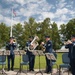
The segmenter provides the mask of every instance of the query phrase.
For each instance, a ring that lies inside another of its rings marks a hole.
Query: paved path
[[[16,75],[17,73],[17,70],[13,71],[6,71],[7,75]],[[58,74],[56,69],[53,69],[53,71],[52,75],[59,75],[59,72]],[[35,74],[37,71],[39,70],[35,70],[35,72],[28,72],[27,75],[36,75]],[[26,75],[25,73],[19,73],[21,74],[17,74],[19,75]],[[50,75],[52,74],[48,74],[44,73],[42,70],[43,74],[44,75]],[[68,75],[68,74],[66,71],[65,73],[61,74],[64,75]],[[37,75],[42,75],[42,74],[38,73],[39,74],[36,74]],[[69,75],[73,75],[71,74],[69,74]],[[0,75],[1,75],[1,74],[0,73]]]

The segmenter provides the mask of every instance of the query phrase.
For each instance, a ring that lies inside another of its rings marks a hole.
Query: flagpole
[[[12,11],[11,20],[11,26],[10,37],[12,37],[12,31],[13,19],[13,9],[12,7]]]

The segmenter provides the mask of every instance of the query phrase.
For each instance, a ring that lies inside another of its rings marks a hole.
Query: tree
[[[60,34],[63,35],[63,40],[67,40],[71,38],[71,35],[75,35],[75,19],[71,19],[66,25],[64,24],[63,24],[60,26],[61,30],[60,28]]]
[[[44,18],[44,21],[40,23],[38,23],[38,29],[37,33],[40,38],[40,40],[44,40],[45,36],[47,35],[51,35],[50,32],[51,32],[50,25],[51,27],[50,18],[46,18],[45,20]]]
[[[17,25],[16,23],[13,27],[13,35],[16,39],[18,44],[22,44],[23,40],[22,42],[23,29],[22,24],[18,23]]]
[[[27,41],[29,36],[33,36],[37,35],[37,24],[34,18],[30,17],[28,22],[25,21],[24,24],[23,29],[23,33],[22,38],[24,42],[23,45],[25,46],[26,41]]]
[[[59,30],[61,37],[60,38],[63,46],[64,41],[68,41],[66,40],[71,39],[71,36],[74,35],[75,35],[75,19],[71,19],[67,24],[63,24],[59,27],[62,29]]]
[[[71,35],[75,35],[75,19],[71,19],[66,25],[66,38],[69,39],[71,38]]]
[[[7,41],[8,41],[9,37],[9,32],[10,28],[5,25],[4,23],[0,23],[0,47],[4,46]]]
[[[62,44],[66,39],[66,26],[67,25],[63,24],[61,25],[60,26],[60,30],[59,31],[60,37]]]
[[[53,44],[53,49],[55,50],[60,48],[60,40],[59,31],[56,23],[54,22],[53,21],[52,28],[52,33],[51,31],[52,35],[52,37],[51,35]]]

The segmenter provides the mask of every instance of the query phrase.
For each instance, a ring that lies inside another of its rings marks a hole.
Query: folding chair
[[[1,74],[4,74],[2,75],[6,74],[7,75],[4,70],[4,65],[6,65],[6,55],[0,55],[0,65],[2,65],[2,69]]]
[[[64,53],[62,56],[62,60],[63,64],[60,64],[59,67],[59,75],[60,75],[60,69],[63,68],[68,68],[69,70],[70,67],[69,62],[70,64],[70,60],[68,56],[68,53]],[[68,75],[69,75],[69,71],[68,70]]]
[[[27,67],[27,71],[28,71],[29,59],[27,54],[23,54],[25,55],[22,55],[22,62],[20,64],[20,68],[23,73],[23,71],[22,70],[24,65],[28,66]]]

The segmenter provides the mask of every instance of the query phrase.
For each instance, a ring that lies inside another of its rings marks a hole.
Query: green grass
[[[46,64],[45,56],[41,56],[40,59],[40,66],[43,70],[44,68],[45,70]],[[20,56],[19,55],[17,56],[16,54],[15,59],[14,68],[19,68],[20,62]],[[62,63],[62,53],[58,53],[60,54],[57,54],[57,62],[56,62],[58,65]],[[39,67],[39,57],[37,55],[35,58],[35,69],[38,69]],[[6,67],[7,69],[7,65],[6,63]],[[56,68],[56,66],[53,67]],[[6,61],[7,63],[7,60]],[[1,67],[0,66],[0,68],[1,68]],[[24,68],[25,68],[25,67],[24,66]]]
[[[45,69],[44,68],[46,67],[46,63],[45,56],[41,56],[40,58],[40,62],[41,68]],[[61,63],[62,65],[62,53],[58,53],[60,54],[57,54],[57,62],[56,62],[58,65],[58,67]],[[39,66],[39,57],[37,55],[35,62],[35,68],[38,68]],[[54,67],[55,68],[56,68],[55,64]]]

